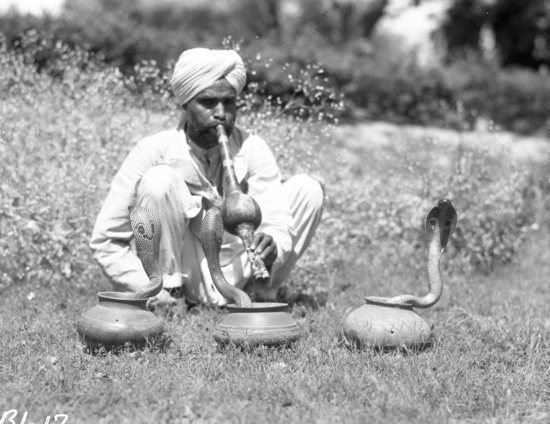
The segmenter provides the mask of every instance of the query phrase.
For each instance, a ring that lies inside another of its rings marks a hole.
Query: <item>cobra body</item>
[[[434,305],[439,299],[442,293],[442,283],[440,274],[439,263],[445,248],[455,228],[457,220],[457,214],[450,200],[446,199],[441,199],[438,203],[429,213],[426,220],[426,229],[428,237],[429,246],[428,253],[428,266],[427,266],[430,291],[425,296],[405,295],[401,295],[393,297],[367,297],[367,301],[372,301],[376,303],[391,304],[408,304],[418,308],[427,308]]]
[[[145,271],[150,280],[149,284],[139,289],[135,294],[135,298],[146,298],[154,296],[159,293],[162,288],[162,275],[159,271],[158,260],[160,244],[161,232],[160,218],[155,210],[138,206],[132,209],[130,215],[130,219],[135,241],[138,256],[141,261]]]
[[[225,278],[222,272],[219,259],[219,255],[223,238],[224,229],[222,220],[221,211],[216,207],[212,207],[206,213],[201,224],[200,237],[202,247],[207,260],[210,273],[215,286],[224,297],[233,301],[239,307],[252,307],[252,302],[249,296],[243,291],[229,284]]]

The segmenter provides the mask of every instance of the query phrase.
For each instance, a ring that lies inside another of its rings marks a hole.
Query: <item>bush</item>
[[[139,69],[147,68],[150,64],[162,74],[163,88],[154,75],[138,75],[134,85],[139,92],[146,89],[147,81],[154,81],[154,90],[170,95],[165,76],[170,73],[173,63],[182,50],[199,45],[220,49],[220,40],[228,37],[240,46],[240,52],[247,63],[250,92],[286,103],[310,105],[314,96],[318,98],[313,102],[334,103],[341,119],[350,120],[365,119],[462,129],[473,127],[478,117],[494,121],[504,129],[522,133],[533,134],[544,132],[550,112],[548,79],[545,71],[535,72],[523,69],[500,69],[493,64],[483,63],[477,56],[468,56],[456,63],[433,69],[420,68],[404,58],[394,59],[384,51],[365,50],[365,40],[337,44],[322,30],[327,22],[315,24],[315,19],[323,19],[314,13],[304,18],[310,23],[302,25],[294,37],[282,37],[273,2],[261,3],[247,1],[230,7],[155,6],[147,8],[139,7],[130,1],[118,2],[96,0],[96,2],[69,2],[60,19],[31,17],[14,14],[0,17],[0,25],[9,45],[19,50],[31,48],[20,43],[31,28],[40,43],[40,48],[33,47],[33,60],[42,68],[51,68],[47,63],[56,60],[56,45],[60,41],[70,46],[81,46],[98,59],[120,68],[125,75],[132,76]],[[311,66],[324,72],[316,77],[323,87],[315,96],[295,90],[296,81],[303,79],[302,73],[311,74]],[[344,109],[339,107],[341,94],[345,97]],[[250,10],[258,10],[254,17]]]
[[[456,100],[468,111],[473,123],[476,117],[480,116],[490,119],[501,128],[523,134],[543,133],[550,123],[550,87],[548,71],[533,72],[524,68],[509,68],[502,70],[494,65],[475,60],[464,60],[451,66],[445,76],[446,83],[454,91]]]
[[[487,22],[487,16],[489,9],[487,2],[476,0],[454,0],[448,10],[445,17],[442,27],[442,32],[446,40],[448,50],[450,54],[462,53],[468,50],[480,50],[480,34],[483,24]]]
[[[448,144],[441,144],[428,140],[409,140],[405,143],[399,143],[387,148],[376,147],[376,151],[366,152],[356,159],[357,164],[351,168],[354,177],[344,180],[332,175],[331,199],[327,209],[330,215],[321,230],[325,238],[321,244],[331,247],[322,253],[318,263],[327,273],[335,260],[375,261],[384,257],[392,263],[392,272],[424,276],[427,244],[425,239],[424,222],[428,212],[442,196],[451,199],[458,213],[458,225],[445,257],[450,271],[465,275],[476,270],[489,273],[497,266],[510,261],[519,250],[535,219],[535,212],[540,206],[530,192],[536,190],[528,172],[510,163],[506,153],[497,151],[489,144],[483,142],[458,144],[450,153]]]
[[[140,111],[133,106],[134,96],[126,90],[124,78],[116,68],[95,65],[91,60],[84,71],[81,66],[88,56],[86,52],[70,50],[59,44],[58,61],[53,66],[64,71],[52,77],[50,72],[38,72],[25,55],[8,52],[0,43],[0,99],[4,118],[0,141],[1,157],[5,164],[0,169],[0,284],[1,289],[13,283],[29,282],[54,286],[61,280],[76,278],[75,286],[82,288],[91,282],[77,277],[97,275],[87,244],[100,201],[116,169],[116,164],[122,160],[136,134],[146,123]]]
[[[262,83],[266,94],[283,97],[283,102],[293,94],[293,83],[288,74],[296,75],[312,63],[317,64],[323,69],[324,84],[331,92],[342,93],[345,107],[340,111],[339,118],[346,121],[369,120],[380,120],[400,124],[413,124],[467,130],[474,129],[479,118],[495,122],[500,128],[522,134],[541,134],[545,132],[550,114],[550,102],[548,76],[546,71],[534,71],[522,68],[500,68],[494,64],[482,61],[478,56],[471,55],[446,66],[428,69],[419,67],[406,59],[397,61],[384,57],[383,51],[370,56],[358,55],[349,50],[345,51],[330,46],[318,47],[321,43],[319,35],[312,32],[306,37],[297,39],[289,46],[272,46],[269,41],[262,41],[255,47],[243,45],[241,51],[249,60],[252,73],[250,80]],[[268,64],[263,64],[254,59],[259,56],[270,59]]]
[[[545,0],[532,0],[528,2],[520,0],[500,0],[490,1],[454,0],[448,11],[442,30],[451,56],[462,55],[471,51],[479,52],[481,48],[481,32],[483,25],[492,29],[499,63],[505,66],[517,66],[537,69],[550,66],[550,46],[548,42],[550,35],[550,9]]]

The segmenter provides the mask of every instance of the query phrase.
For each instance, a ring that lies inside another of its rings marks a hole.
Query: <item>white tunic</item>
[[[215,205],[221,204],[222,172],[218,146],[205,151],[186,139],[184,131],[168,130],[142,139],[125,159],[116,175],[96,221],[90,243],[95,258],[118,289],[135,291],[149,281],[131,245],[133,237],[129,217],[129,209],[137,204],[158,208],[163,229],[159,261],[163,274],[178,274],[183,276],[185,295],[192,301],[222,305],[226,303],[213,285],[198,237],[198,233],[204,210],[204,199]],[[281,174],[272,152],[263,139],[235,128],[228,140],[237,178],[242,189],[257,201],[262,212],[262,222],[257,231],[271,235],[277,246],[278,255],[273,267],[273,275],[280,268],[286,267],[296,243],[296,232],[288,197],[281,183]],[[239,239],[226,233],[220,257],[223,273],[231,284],[243,287],[251,275],[247,256]]]

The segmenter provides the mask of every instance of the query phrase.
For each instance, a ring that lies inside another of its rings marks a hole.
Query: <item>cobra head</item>
[[[429,213],[426,220],[426,231],[430,240],[433,236],[436,226],[439,226],[440,245],[442,250],[444,250],[455,228],[457,220],[457,214],[455,209],[449,199],[444,198],[439,200],[437,204]]]
[[[159,257],[161,230],[160,219],[156,210],[139,206],[141,207],[133,207],[130,212],[130,217],[132,229],[136,240],[136,248],[140,259],[144,257],[144,255],[152,254],[155,259]]]

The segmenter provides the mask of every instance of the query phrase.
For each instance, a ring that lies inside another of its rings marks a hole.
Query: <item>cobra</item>
[[[235,173],[234,166],[229,147],[229,141],[224,126],[220,124],[216,126],[219,147],[222,160],[224,184],[224,197],[220,208],[214,206],[207,210],[201,224],[200,235],[201,244],[207,260],[209,270],[214,284],[222,296],[234,302],[236,306],[248,308],[252,307],[252,302],[249,296],[243,291],[229,284],[222,273],[219,258],[224,231],[237,236],[241,239],[250,262],[254,280],[269,280],[269,274],[262,259],[250,249],[254,236],[254,232],[260,224],[262,219],[260,207],[252,197],[242,192]]]
[[[446,246],[455,228],[457,220],[457,213],[450,200],[446,199],[441,199],[435,207],[428,214],[425,225],[427,233],[429,245],[428,254],[428,277],[430,290],[425,296],[405,295],[401,295],[393,297],[367,297],[367,301],[386,304],[408,304],[418,308],[427,308],[435,304],[439,299],[442,293],[442,283],[440,274],[439,263]]]
[[[222,273],[219,258],[224,231],[222,216],[220,209],[216,207],[212,207],[206,213],[201,224],[200,235],[200,239],[205,256],[207,260],[209,270],[214,284],[220,293],[227,299],[233,300],[237,307],[252,307],[252,302],[249,296],[243,291],[229,284]]]
[[[161,235],[161,227],[159,215],[155,210],[139,206],[133,208],[130,213],[130,220],[135,241],[137,254],[150,281],[147,285],[139,289],[135,294],[135,298],[146,298],[154,296],[159,293],[162,288],[162,275],[159,271],[158,261]]]

